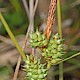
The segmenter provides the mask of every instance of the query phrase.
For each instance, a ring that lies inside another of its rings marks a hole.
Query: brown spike
[[[52,27],[55,21],[55,14],[56,8],[57,0],[51,0],[49,8],[48,16],[47,21],[45,33],[46,38],[49,39],[50,35],[51,35]]]

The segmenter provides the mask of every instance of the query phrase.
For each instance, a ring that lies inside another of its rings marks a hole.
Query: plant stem
[[[22,2],[24,6],[28,19],[29,19],[30,15],[29,14],[29,10],[28,5],[26,0],[22,0]]]
[[[61,17],[61,9],[60,4],[60,0],[57,0],[57,11],[58,23],[58,31],[60,35],[61,40],[62,38],[62,30]]]
[[[63,63],[60,63],[59,66],[59,80],[63,80]]]
[[[24,52],[23,52],[16,39],[10,29],[7,23],[2,14],[1,12],[0,14],[0,18],[7,32],[14,43],[20,54],[25,61],[26,57]]]
[[[66,68],[65,68],[63,72],[66,73],[70,72],[78,68],[80,68],[80,63]],[[56,71],[54,75],[56,75],[54,76],[58,75],[59,71]]]
[[[48,62],[47,67],[48,71],[49,70],[51,66],[50,62]]]
[[[13,80],[17,80],[17,78],[18,74],[21,61],[21,56],[19,56],[17,63],[14,74],[13,79]]]
[[[77,56],[80,55],[80,52],[77,53],[61,61],[56,64],[56,65],[68,60]]]
[[[49,70],[51,66],[50,62],[48,62],[47,65],[47,70]],[[48,80],[46,78],[43,80]]]
[[[61,40],[62,38],[62,30],[61,17],[61,13],[60,4],[60,0],[57,0],[57,11],[58,23],[58,31],[60,35]],[[63,80],[63,63],[60,63],[59,66],[59,80]]]

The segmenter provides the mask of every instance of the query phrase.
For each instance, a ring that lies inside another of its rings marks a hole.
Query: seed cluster
[[[40,34],[40,32],[38,30],[34,33],[30,34],[30,38],[31,38],[30,42],[33,48],[34,46],[34,48],[37,47],[41,48],[42,52],[41,53],[42,57],[43,55],[44,57],[46,60],[46,61],[51,63],[52,65],[57,63],[58,61],[63,60],[61,58],[64,52],[63,51],[63,39],[60,39],[60,35],[58,33],[54,35],[51,36],[49,40],[45,38],[45,35],[44,34]]]
[[[63,51],[63,39],[60,39],[60,35],[58,33],[54,35],[51,36],[50,39],[47,39],[44,34],[41,34],[37,29],[36,32],[30,34],[30,41],[31,47],[37,48],[37,47],[41,49],[42,53],[41,51],[41,55],[45,58],[45,60],[51,64],[52,65],[56,64],[58,61],[62,60],[62,58],[61,58],[64,52]],[[40,59],[35,59],[31,53],[29,57],[27,54],[27,59],[25,61],[25,67],[24,65],[25,69],[26,73],[27,71],[27,75],[26,76],[28,80],[44,80],[44,79],[47,75],[48,70],[45,66],[45,64],[41,64],[40,61]]]
[[[41,34],[37,29],[36,32],[30,34],[30,42],[31,46],[35,48],[35,47],[39,47],[46,46],[48,42],[48,40],[46,39],[44,34]]]
[[[26,78],[27,76],[27,80],[44,80],[45,76],[46,78],[47,73],[47,69],[43,68],[45,67],[45,64],[41,64],[40,61],[40,59],[36,60],[32,55],[30,56],[27,55],[27,60],[25,60],[25,67],[24,65],[25,69],[25,70],[27,73]]]
[[[62,45],[63,39],[60,39],[60,37],[58,33],[54,35],[50,38],[50,39],[48,43],[47,47],[42,49],[42,53],[41,53],[43,57],[44,55],[45,59],[53,65],[57,63],[58,61],[63,60],[61,58],[64,52],[63,51],[63,43]]]

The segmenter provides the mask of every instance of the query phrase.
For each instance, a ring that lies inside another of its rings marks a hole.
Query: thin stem
[[[30,21],[31,25],[30,30],[32,33],[34,30],[34,21],[33,14],[34,4],[34,0],[29,0],[29,8],[30,14],[29,12],[30,16]]]
[[[17,80],[17,78],[18,74],[21,61],[21,56],[19,56],[17,63],[14,74],[13,79],[13,80]],[[26,44],[23,44],[22,49],[22,51],[24,51],[26,46],[24,45]]]
[[[31,26],[34,21],[33,19],[35,14],[38,3],[38,0],[36,0],[35,7],[34,5],[34,10],[32,9],[31,11],[33,10],[33,12],[30,12],[31,14],[31,15],[30,14],[29,16],[29,12],[28,6],[26,1],[24,0],[22,0],[25,8],[26,10],[26,12],[28,16],[29,21],[30,21],[32,21],[30,23],[28,27],[28,28],[25,39],[24,43],[22,47],[23,52],[26,46],[27,41],[30,29]],[[18,73],[21,60],[21,59],[20,55],[19,57],[16,68],[13,79],[14,80],[18,79],[17,78]],[[30,16],[33,15],[32,16],[31,20],[30,20]],[[33,2],[32,0],[31,4]],[[31,5],[31,7],[32,7],[32,6]]]
[[[51,66],[50,62],[48,62],[47,67],[48,71],[49,70]]]
[[[80,55],[80,52],[77,53],[61,61],[56,64],[56,65],[66,61],[79,55]]]
[[[58,31],[60,35],[61,40],[62,38],[62,30],[61,17],[61,9],[60,4],[60,0],[57,0],[57,11],[58,23]]]
[[[80,63],[78,64],[77,64],[73,66],[66,68],[65,68],[63,72],[65,73],[70,72],[78,68],[80,68]],[[59,71],[56,71],[54,75],[56,75],[54,76],[58,75]]]
[[[36,0],[34,7],[33,13],[33,17],[34,17],[37,7],[39,0]]]
[[[33,16],[34,8],[34,0],[29,0],[29,4],[30,14],[30,22],[31,26],[30,27],[30,31],[31,33],[34,32],[34,20]],[[32,53],[34,56],[34,48],[32,48]],[[33,17],[33,22],[32,20]],[[31,24],[31,22],[32,22],[32,23]]]
[[[19,71],[19,67],[21,62],[21,56],[19,56],[18,60],[15,71],[14,75],[13,80],[17,80],[17,76]]]
[[[30,4],[29,5],[30,9],[29,11],[28,6],[26,0],[22,0],[23,3],[27,14],[28,16],[29,21],[31,22],[32,18],[33,8],[33,2],[34,4],[33,0],[32,1],[30,0]],[[19,55],[19,57],[16,68],[13,79],[14,80],[18,79],[17,78],[18,73],[20,64],[19,62],[21,62],[21,57]],[[31,24],[28,28],[27,34],[26,32],[26,37],[24,43],[22,47],[23,52],[26,46],[27,41],[30,29],[31,25],[33,28],[33,23],[32,21],[32,26]],[[19,63],[19,64],[18,65],[18,63]]]
[[[28,5],[26,0],[22,0],[24,7],[26,11],[26,13],[28,17],[28,20],[30,18],[29,15],[30,17],[29,12]]]
[[[59,80],[63,80],[63,63],[60,63],[59,66]]]
[[[58,31],[60,35],[61,40],[62,38],[62,30],[61,17],[61,13],[60,4],[60,0],[57,0],[57,11],[58,23]],[[59,65],[59,80],[63,80],[63,63],[62,63],[60,64]]]
[[[20,2],[17,0],[10,0],[11,3],[17,12],[21,10]]]
[[[48,62],[47,65],[47,70],[49,70],[51,66],[50,62]],[[47,78],[44,79],[47,80]]]
[[[1,12],[0,14],[0,18],[7,32],[14,43],[20,54],[25,61],[26,57],[24,52],[23,52],[16,39],[10,29],[7,23],[2,14]]]
[[[38,0],[36,0],[33,13],[32,19],[28,27],[28,29],[26,34],[25,43],[24,41],[25,46],[24,47],[26,46],[28,35],[30,31],[31,26],[33,22],[35,13],[37,8],[38,2]]]

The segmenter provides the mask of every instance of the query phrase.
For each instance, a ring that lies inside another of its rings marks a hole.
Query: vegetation
[[[65,79],[64,74],[66,77],[65,73],[69,74],[72,76],[78,78],[76,79],[80,79],[80,76],[77,75],[78,74],[80,74],[80,72],[78,68],[80,67],[79,58],[80,52],[79,40],[80,42],[80,22],[79,16],[80,8],[79,10],[80,3],[79,5],[80,1],[78,0],[66,0],[62,0],[62,4],[60,6],[60,0],[57,0],[57,2],[56,4],[56,0],[51,0],[49,10],[47,22],[45,20],[46,15],[38,15],[41,13],[35,13],[38,5],[40,2],[41,1],[37,0],[34,2],[34,0],[11,0],[7,1],[1,0],[0,3],[0,40],[1,40],[0,44],[4,43],[7,44],[14,46],[18,49],[20,56],[17,54],[15,59],[13,59],[14,65],[12,62],[12,64],[9,62],[12,61],[12,58],[11,60],[10,56],[5,64],[5,58],[4,60],[3,58],[7,52],[7,50],[5,49],[6,45],[2,50],[2,44],[0,50],[1,55],[0,70],[0,75],[1,80],[11,80],[13,77],[13,80],[16,80],[17,78],[20,80],[24,78],[25,80],[25,76],[30,80],[51,80],[51,75],[53,75],[52,79],[55,78],[56,80],[56,75],[59,75],[59,80],[66,80],[66,79],[68,80],[68,77]],[[23,42],[24,42],[23,45],[20,46],[15,36],[17,36],[22,35],[26,34]],[[51,74],[47,71],[50,71],[51,67],[51,65],[55,65],[51,68],[54,69],[52,74],[52,71]],[[13,43],[13,44],[9,42],[9,35]],[[19,56],[18,61],[14,62],[17,57],[17,55]],[[13,68],[14,67],[17,62],[17,64],[15,70],[15,74]],[[19,70],[20,64],[20,62],[23,67]],[[74,72],[76,69],[77,73],[76,75],[73,74],[75,74]],[[40,25],[45,24],[45,23],[47,24],[44,26],[40,26]],[[14,49],[10,47],[9,49],[11,50]],[[5,50],[5,54],[3,54],[3,51]],[[45,32],[44,30],[45,26],[46,27]],[[27,49],[25,52],[25,48],[27,47]],[[22,58],[22,64],[21,62],[21,56]],[[62,37],[65,39],[65,40],[62,39]],[[64,41],[64,45],[63,46],[63,41]],[[56,7],[57,5],[57,9],[56,11]],[[56,24],[58,24],[58,28],[57,26]],[[71,70],[75,70],[71,72]],[[53,12],[58,11],[55,13]],[[14,54],[14,51],[13,53],[10,54]],[[10,61],[8,61],[9,59],[10,58],[10,60]],[[39,29],[39,30],[37,29],[38,27]],[[22,74],[20,73],[21,71],[22,73]],[[45,4],[40,4],[43,5]],[[62,8],[62,13],[61,11]],[[4,64],[1,63],[3,63],[4,61]],[[21,75],[24,74],[23,76]],[[26,15],[27,13],[27,17]],[[56,18],[56,22],[55,20]],[[54,27],[53,26],[54,23]],[[42,27],[42,31],[41,29]],[[64,51],[63,49],[64,47]],[[29,52],[28,50],[29,48]],[[37,51],[38,49],[38,53]],[[25,54],[26,52],[26,56]],[[65,64],[64,62],[65,60]],[[59,67],[58,66],[59,63]],[[14,74],[14,78],[13,76]]]

